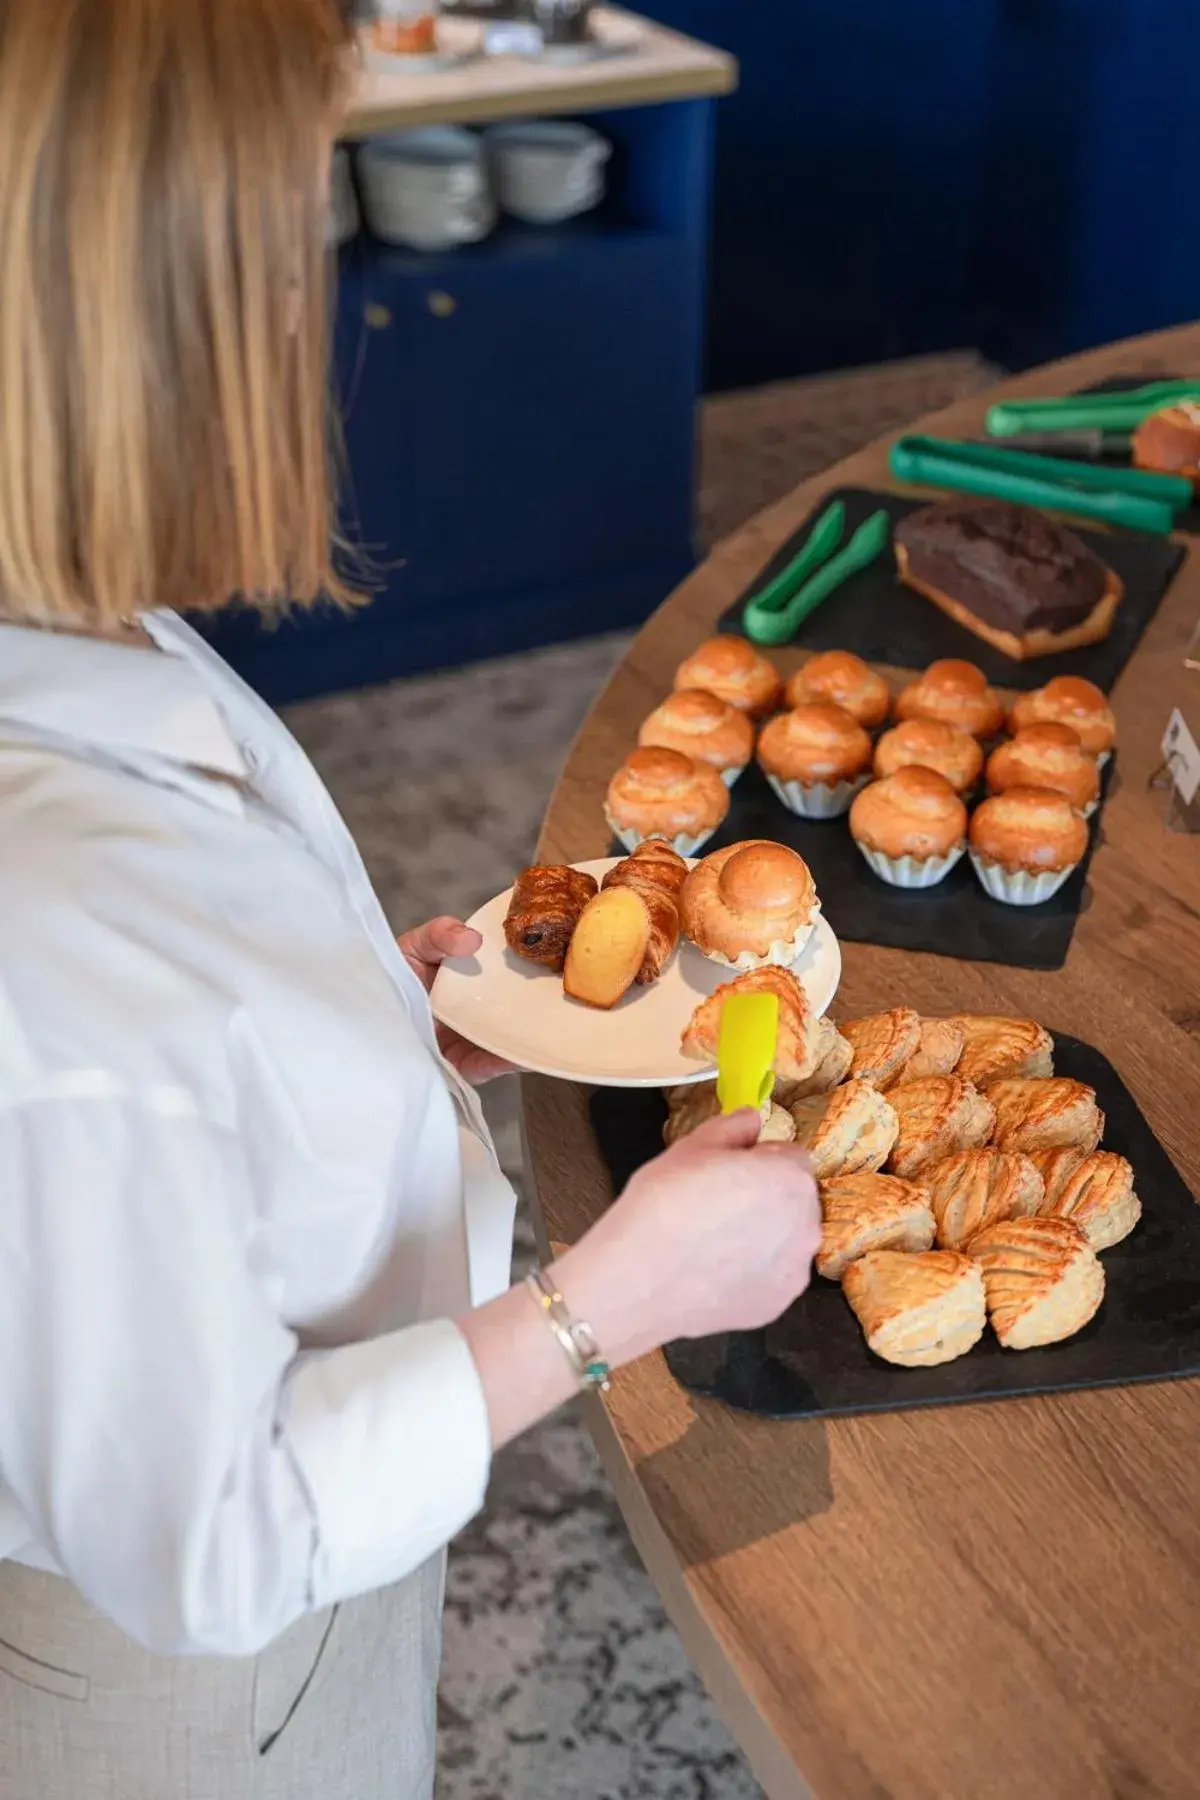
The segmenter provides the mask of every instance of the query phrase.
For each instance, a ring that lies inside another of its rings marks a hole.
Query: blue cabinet
[[[359,547],[376,598],[350,619],[322,611],[267,632],[247,616],[219,620],[213,635],[223,652],[267,698],[278,701],[641,622],[693,566],[694,414],[701,368],[710,128],[709,102],[686,102],[596,118],[615,145],[610,198],[597,215],[551,230],[505,224],[484,243],[440,256],[387,249],[364,235],[342,253],[335,366],[346,451],[343,510],[346,539]]]

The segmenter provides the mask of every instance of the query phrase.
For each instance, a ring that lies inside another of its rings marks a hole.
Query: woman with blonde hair
[[[604,1373],[673,1337],[768,1321],[807,1283],[818,1209],[803,1157],[758,1143],[754,1115],[716,1122],[641,1171],[601,1224],[546,1273],[551,1302],[509,1279],[512,1205],[470,1083],[497,1071],[487,1056],[435,1034],[425,990],[441,957],[475,948],[473,933],[444,918],[394,941],[344,824],[288,731],[178,616],[242,600],[263,610],[337,594],[326,434],[326,178],[353,47],[334,0],[0,0],[0,1793],[8,1800],[418,1800],[431,1792],[444,1545],[482,1503],[492,1451]]]

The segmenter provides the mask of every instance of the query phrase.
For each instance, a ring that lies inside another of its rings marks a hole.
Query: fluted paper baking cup
[[[814,819],[829,819],[841,816],[848,811],[854,797],[872,779],[867,771],[856,779],[832,784],[821,782],[809,784],[793,780],[787,781],[764,771],[771,787],[784,806],[798,816]]]
[[[944,855],[926,858],[917,858],[912,856],[890,857],[855,840],[858,848],[871,870],[882,880],[896,887],[913,890],[929,888],[943,880],[962,858],[966,847],[960,844]]]
[[[1007,905],[1034,906],[1051,898],[1068,880],[1078,864],[1074,864],[1063,870],[1033,873],[1019,869],[1009,869],[980,855],[972,849],[970,859],[980,884],[991,897]]]
[[[743,772],[747,765],[742,764],[726,768],[721,771],[722,778],[728,788],[732,788]]]
[[[705,952],[710,958],[740,973],[771,965],[789,968],[797,961],[813,933],[821,910],[820,901],[814,903],[810,917],[790,939],[771,942],[765,954],[748,950],[741,952],[735,959],[712,950]]]
[[[628,852],[632,853],[643,842],[653,838],[665,839],[662,832],[640,832],[632,828],[621,828],[616,825],[610,814],[606,812],[606,820],[615,837]],[[666,840],[680,857],[691,858],[714,835],[715,827],[695,835],[679,834]]]

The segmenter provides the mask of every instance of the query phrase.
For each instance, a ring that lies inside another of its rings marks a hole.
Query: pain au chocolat
[[[1002,1345],[1015,1351],[1057,1342],[1076,1334],[1096,1314],[1104,1295],[1104,1270],[1083,1231],[1070,1220],[1027,1216],[1001,1222],[973,1237],[966,1252],[982,1269],[989,1318]]]
[[[963,1249],[978,1232],[1002,1220],[1017,1216],[1031,1216],[1039,1211],[1044,1195],[1044,1184],[1031,1158],[1022,1154],[1001,1151],[990,1145],[959,1151],[923,1169],[920,1179],[927,1189],[936,1221],[938,1245],[948,1249]]]
[[[796,1126],[796,1141],[809,1152],[818,1181],[865,1171],[874,1172],[883,1167],[895,1140],[898,1123],[896,1113],[887,1100],[867,1082],[851,1080],[825,1094],[808,1097],[793,1104],[791,1110]]]
[[[822,1231],[820,1247],[815,1262],[818,1273],[829,1280],[840,1280],[850,1264],[869,1252],[884,1249],[918,1253],[932,1248],[935,1226],[928,1193],[922,1186],[885,1175],[864,1172],[832,1179],[821,1186]]]
[[[585,908],[598,891],[598,884],[592,875],[565,865],[537,865],[523,870],[514,885],[504,923],[506,942],[515,955],[561,972],[572,936]]]
[[[843,1290],[860,1323],[870,1349],[883,1360],[905,1367],[935,1366],[955,1359],[969,1351],[982,1337],[987,1318],[983,1276],[979,1264],[968,1255],[936,1249],[917,1255],[880,1249],[850,1264],[843,1278]]]
[[[959,1150],[986,1144],[992,1133],[994,1114],[991,1102],[967,1080],[956,1074],[948,1076],[932,1076],[893,1084],[886,1095],[897,1116],[897,1131],[889,1162],[890,1171],[906,1179],[915,1179],[924,1169]]]
[[[1074,532],[1033,508],[991,499],[957,498],[924,507],[898,523],[895,533],[895,552],[900,579],[930,600],[957,623],[1014,660],[1034,658],[1101,641],[1108,635],[1124,594],[1123,583]]]
[[[1104,1117],[1092,1088],[1071,1078],[1053,1077],[1048,1079],[1028,1078],[1003,1079],[991,1082],[986,1089],[987,1098],[996,1111],[992,1141],[1000,1148],[1031,1153],[1072,1145],[1089,1152],[1095,1149],[1103,1135]]]

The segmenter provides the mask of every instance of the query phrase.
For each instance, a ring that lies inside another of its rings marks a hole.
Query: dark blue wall
[[[741,88],[719,108],[709,386],[728,387],[973,343],[1014,367],[1200,314],[1200,238],[1191,191],[1198,166],[1196,72],[1200,65],[1200,0],[645,0],[646,12],[734,52],[741,64]]]

